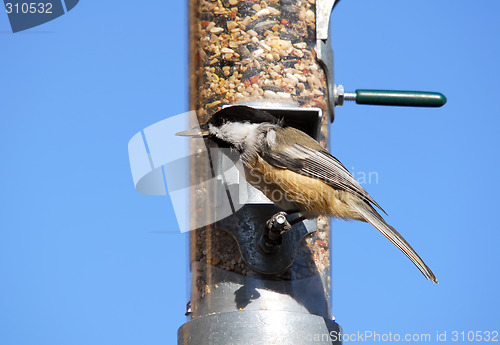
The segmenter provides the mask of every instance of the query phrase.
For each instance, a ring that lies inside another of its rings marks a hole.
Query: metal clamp
[[[334,70],[333,66],[334,60],[333,51],[331,47],[330,32],[330,21],[331,13],[334,7],[340,0],[317,0],[316,3],[316,47],[315,45],[316,58],[324,70],[327,80],[328,96],[330,119],[332,123],[334,120],[334,109],[336,105],[335,95]]]

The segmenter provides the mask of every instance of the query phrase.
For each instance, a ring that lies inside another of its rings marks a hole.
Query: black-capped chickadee
[[[177,133],[177,135],[198,136],[207,137],[220,146],[235,148],[240,154],[244,166],[247,181],[262,192],[279,207],[286,211],[299,212],[305,218],[314,218],[321,215],[345,219],[352,219],[370,223],[406,255],[428,279],[438,284],[437,278],[406,240],[392,226],[388,225],[372,205],[384,211],[371,197],[340,162],[315,140],[305,133],[295,128],[287,126],[283,121],[264,111],[245,106],[231,106],[223,109],[214,114],[208,122],[195,129]]]

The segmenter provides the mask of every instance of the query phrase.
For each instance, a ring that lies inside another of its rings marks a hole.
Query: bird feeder
[[[191,141],[190,181],[193,188],[190,198],[190,220],[196,229],[189,233],[190,300],[187,311],[188,321],[178,330],[178,344],[333,344],[332,335],[340,335],[340,326],[334,321],[331,311],[330,231],[328,219],[323,217],[298,223],[285,233],[270,247],[263,246],[263,238],[268,235],[270,220],[279,226],[280,218],[275,216],[279,210],[259,191],[248,184],[234,167],[239,159],[233,153],[216,149],[207,141],[200,140]],[[190,109],[196,110],[197,120],[192,125],[203,124],[216,112],[229,105],[246,105],[268,111],[289,125],[306,132],[327,149],[329,123],[334,120],[334,108],[349,99],[361,104],[437,106],[444,104],[445,98],[440,94],[358,90],[354,93],[346,93],[341,85],[335,85],[333,77],[333,56],[329,34],[329,19],[336,0],[191,0],[189,4],[190,82]],[[219,183],[206,183],[216,178]]]

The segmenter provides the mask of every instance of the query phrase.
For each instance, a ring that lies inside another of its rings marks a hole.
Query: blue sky
[[[165,118],[187,111],[187,4],[183,1],[81,1],[71,12],[45,25],[12,35],[6,13],[0,14],[0,340],[1,345],[175,344],[177,329],[184,321],[188,277],[186,236],[178,232],[169,198],[140,195],[133,188],[126,143],[138,131]],[[348,104],[336,110],[336,119],[331,128],[331,151],[352,171],[377,173],[378,181],[363,185],[390,215],[386,220],[398,229],[426,261],[441,282],[438,286],[426,281],[410,261],[369,225],[335,220],[332,227],[333,313],[346,333],[372,331],[380,333],[431,334],[434,344],[436,332],[499,331],[500,260],[498,223],[499,115],[499,2],[494,0],[476,2],[454,1],[400,1],[342,0],[332,15],[336,81],[352,91],[358,88],[404,89],[439,91],[446,95],[449,103],[437,109],[383,107]]]

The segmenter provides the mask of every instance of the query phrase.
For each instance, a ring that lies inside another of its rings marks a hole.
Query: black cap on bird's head
[[[217,112],[204,124],[192,129],[176,133],[176,135],[185,136],[206,137],[210,135],[209,129],[209,125],[220,127],[226,123],[230,122],[249,123],[254,124],[268,122],[268,123],[279,124],[281,123],[279,119],[265,111],[241,105],[237,105],[224,108]]]
[[[212,116],[208,122],[208,123],[213,125],[219,127],[228,122],[252,123],[262,123],[267,122],[277,124],[280,122],[276,117],[265,111],[241,105],[237,105],[235,106],[227,107],[219,111]]]

